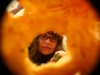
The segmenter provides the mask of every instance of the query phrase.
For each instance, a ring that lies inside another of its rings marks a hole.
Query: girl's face
[[[46,55],[50,54],[54,52],[58,42],[57,38],[56,38],[51,35],[46,33],[47,34],[40,35],[40,37],[38,39],[38,49],[42,54]]]

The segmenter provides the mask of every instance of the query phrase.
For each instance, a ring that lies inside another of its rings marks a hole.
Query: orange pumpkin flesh
[[[73,75],[77,72],[80,72],[80,75],[86,75],[92,71],[95,66],[97,62],[99,50],[99,41],[100,43],[99,35],[98,22],[99,20],[97,16],[98,16],[94,9],[92,7],[87,1],[81,0],[76,0],[78,1],[72,0],[26,0],[18,0],[25,9],[24,15],[21,17],[13,18],[13,17],[10,13],[6,12],[5,13],[2,23],[2,50],[1,52],[5,63],[12,73],[16,74],[17,75]],[[48,30],[53,30],[60,34],[63,34],[67,36],[67,44],[66,55],[61,58],[57,63],[50,62],[46,64],[40,65],[42,66],[37,66],[29,60],[28,56],[28,52],[27,47],[31,42],[36,35],[44,32]]]

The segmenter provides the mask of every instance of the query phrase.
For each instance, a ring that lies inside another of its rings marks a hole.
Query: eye
[[[42,35],[41,34],[40,39],[44,40],[48,38],[47,37],[46,35]]]
[[[49,39],[53,42],[56,42],[57,40],[57,38],[53,37],[52,37]]]

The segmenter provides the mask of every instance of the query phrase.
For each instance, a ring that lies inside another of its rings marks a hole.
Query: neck
[[[52,57],[53,57],[54,53],[47,55],[43,55],[43,54],[39,52],[38,54],[39,56],[37,60],[38,64],[39,62],[40,64],[49,62]]]

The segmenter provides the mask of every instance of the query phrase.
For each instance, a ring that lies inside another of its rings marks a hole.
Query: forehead
[[[53,35],[48,33],[43,34],[50,37],[53,37]]]
[[[49,37],[60,38],[60,34],[59,36],[57,33],[50,31],[42,34],[40,35],[45,35]]]

